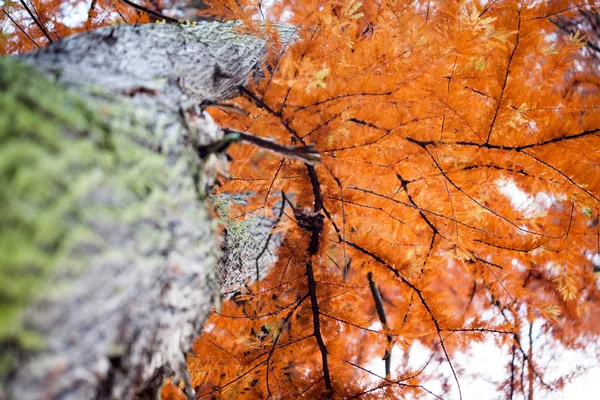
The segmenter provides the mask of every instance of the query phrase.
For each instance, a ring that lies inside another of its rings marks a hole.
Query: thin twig
[[[23,0],[20,0],[20,2],[23,6],[29,15],[33,20],[38,27],[46,37],[49,41],[51,43],[53,43],[53,41],[46,30],[38,19],[34,16],[32,12]]]
[[[367,279],[369,283],[370,290],[375,303],[377,313],[381,323],[384,329],[388,330],[387,320],[384,307],[383,301],[379,290],[373,278],[373,273],[369,272],[367,275]],[[384,355],[383,359],[385,363],[385,368],[386,378],[389,379],[391,375],[391,365],[392,343],[393,337],[389,334],[386,335],[387,340],[387,344]]]
[[[153,16],[159,20],[163,21],[170,23],[180,23],[183,21],[178,19],[170,17],[159,12],[140,5],[128,0],[120,0],[124,3],[140,11],[144,12]],[[214,19],[211,17],[196,16],[196,20],[211,21]]]
[[[163,20],[170,23],[180,23],[180,20],[165,15],[159,12],[137,4],[131,1],[127,0],[120,0],[124,3],[138,10],[142,11],[155,17],[160,20]]]
[[[256,276],[256,282],[260,281],[260,275],[259,260],[265,253],[268,249],[269,244],[274,232],[271,230],[280,222],[284,212],[285,206],[285,194],[282,190],[282,202],[279,214],[276,219],[272,226],[270,231],[260,252],[255,258]]]
[[[239,136],[238,140],[244,141],[253,144],[257,146],[285,156],[288,158],[295,159],[311,166],[320,163],[321,159],[319,152],[316,150],[315,146],[311,144],[304,146],[288,146],[279,144],[271,140],[266,139],[250,134],[246,132],[230,128],[225,129],[225,133],[232,133]]]
[[[328,352],[321,333],[320,320],[320,313],[317,299],[316,286],[313,269],[312,260],[309,260],[306,265],[310,298],[313,317],[313,322],[314,334],[322,357],[323,373],[326,389],[330,393],[332,390],[332,386],[328,360]]]
[[[549,23],[550,22],[558,28],[563,31],[573,36],[577,34],[576,33],[572,31],[565,26],[561,24],[560,23],[557,19],[548,18]],[[583,41],[587,47],[588,45],[588,47],[596,52],[600,53],[600,48],[590,41],[586,39],[582,39],[582,43]]]
[[[3,12],[6,16],[22,33],[38,48],[40,48],[40,47],[35,41],[9,14],[3,9],[2,10]]]
[[[87,28],[88,30],[91,25],[93,20],[93,12],[94,12],[97,1],[98,0],[92,0],[88,11],[88,17],[86,23],[86,30]]]

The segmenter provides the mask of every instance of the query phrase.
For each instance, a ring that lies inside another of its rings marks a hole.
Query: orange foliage
[[[484,5],[470,1],[383,1],[379,2],[327,1],[277,2],[269,11],[240,0],[213,2],[218,13],[228,18],[245,19],[250,24],[266,12],[273,20],[282,15],[299,28],[297,42],[284,45],[283,57],[272,56],[266,78],[232,103],[250,112],[246,118],[234,113],[214,112],[219,123],[289,144],[315,144],[324,159],[315,169],[240,145],[229,151],[235,162],[222,192],[256,192],[255,201],[239,211],[239,215],[271,207],[281,192],[292,195],[280,224],[292,225],[270,275],[212,315],[188,362],[199,397],[245,398],[352,397],[370,398],[424,396],[428,381],[444,378],[430,366],[422,371],[408,366],[408,357],[415,341],[431,349],[429,364],[449,366],[451,379],[438,395],[460,395],[461,374],[452,358],[475,343],[491,339],[507,350],[506,378],[496,386],[509,397],[562,387],[569,376],[547,377],[548,368],[527,332],[534,326],[545,335],[544,353],[566,349],[585,349],[600,334],[598,303],[600,299],[591,259],[599,253],[598,210],[599,204],[600,112],[593,96],[565,90],[566,74],[585,41],[579,34],[558,40],[548,16],[576,14],[573,2],[500,1]],[[368,367],[391,351],[405,354],[385,373],[374,376]],[[323,217],[323,227],[315,217],[313,225],[297,224],[300,210],[307,208]],[[381,299],[370,288],[366,274],[371,273]]]
[[[211,316],[187,363],[199,398],[295,398],[299,397],[370,398],[423,397],[431,380],[448,378],[431,366],[449,366],[451,380],[435,395],[460,394],[461,373],[452,359],[475,343],[491,339],[508,353],[505,379],[496,386],[508,399],[562,387],[571,374],[550,377],[541,356],[565,349],[589,349],[600,333],[600,294],[592,262],[600,264],[600,138],[600,110],[596,100],[599,85],[586,84],[585,92],[569,86],[574,75],[582,82],[597,82],[598,77],[568,73],[587,41],[578,34],[556,36],[550,18],[570,18],[591,1],[524,1],[388,0],[360,3],[349,0],[279,1],[266,10],[257,1],[221,0],[211,2],[215,13],[227,19],[242,19],[249,25],[260,18],[283,19],[299,27],[297,40],[270,55],[264,78],[232,103],[248,111],[248,116],[218,110],[213,113],[220,124],[291,144],[316,144],[324,161],[315,168],[267,154],[248,145],[231,146],[232,176],[220,189],[231,194],[252,191],[257,195],[237,213],[269,212],[282,191],[289,197],[279,226],[287,232],[276,263],[267,278],[222,305],[221,311]],[[117,20],[119,10],[124,19],[146,18],[117,2],[101,1],[91,21],[71,30],[48,11],[50,2],[33,0],[41,20],[54,26],[48,33],[57,37]],[[46,43],[42,32],[20,12],[22,27],[0,41],[3,54],[21,52]],[[429,350],[432,358],[420,367],[410,366],[410,350],[417,342]],[[375,375],[368,369],[375,359],[383,366],[392,352],[404,356],[383,374]],[[540,346],[532,335],[533,326],[546,337]],[[175,388],[169,385],[164,398],[177,398]]]
[[[73,34],[95,29],[100,27],[118,23],[132,24],[150,22],[148,14],[140,12],[119,0],[92,0],[91,2],[84,0],[5,0],[0,12],[0,54],[15,54],[30,51],[40,47],[44,47],[52,42]]]

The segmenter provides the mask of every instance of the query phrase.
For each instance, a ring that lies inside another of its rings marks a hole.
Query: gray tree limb
[[[203,161],[194,149],[218,140],[222,134],[208,115],[197,108],[202,102],[218,102],[231,98],[252,73],[256,74],[266,52],[264,39],[235,32],[239,24],[211,22],[195,26],[167,25],[117,26],[71,37],[20,58],[84,102],[87,114],[90,108],[103,115],[102,121],[84,128],[61,124],[58,150],[42,141],[36,143],[45,159],[57,159],[64,182],[56,188],[58,194],[34,210],[33,232],[56,229],[42,222],[51,209],[54,224],[62,229],[50,246],[35,245],[35,250],[52,260],[52,268],[43,275],[44,284],[37,285],[31,302],[25,302],[14,332],[33,332],[44,340],[36,350],[5,338],[2,351],[12,353],[12,365],[2,372],[0,398],[39,399],[125,399],[157,394],[166,376],[186,376],[184,353],[195,340],[213,306],[219,282],[231,282],[235,268],[216,269],[217,260],[236,256],[219,256],[215,235],[205,204],[205,193],[214,180],[214,164],[224,162],[224,157],[216,154]],[[104,133],[95,150],[89,152],[90,161],[86,163],[65,158],[70,146],[83,146],[95,130]],[[21,168],[32,168],[40,180],[48,174],[37,161]],[[278,28],[283,42],[292,38],[293,29],[282,25]],[[267,253],[272,261],[274,248],[280,243],[280,236],[271,240]],[[13,134],[21,144],[31,140],[27,132]],[[14,201],[36,203],[28,193]],[[62,106],[78,110],[69,96]],[[258,221],[262,233],[273,224]],[[12,174],[0,184],[13,187]],[[22,268],[13,262],[7,270]],[[9,231],[0,231],[1,240]]]

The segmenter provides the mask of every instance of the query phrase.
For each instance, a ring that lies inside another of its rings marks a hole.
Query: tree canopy
[[[298,30],[292,43],[281,43],[273,32],[271,57],[264,63],[263,76],[230,103],[244,112],[210,108],[218,124],[288,144],[314,144],[323,159],[316,167],[277,156],[240,143],[227,149],[233,161],[228,177],[222,180],[219,193],[253,193],[245,203],[234,205],[226,217],[233,222],[253,215],[277,218],[275,230],[286,233],[276,262],[266,278],[238,290],[210,317],[187,362],[199,398],[296,398],[301,396],[344,398],[461,397],[462,371],[453,359],[476,343],[491,339],[506,352],[505,378],[494,384],[505,399],[532,398],[545,391],[560,390],[578,371],[556,374],[545,360],[567,349],[598,352],[600,290],[594,272],[600,268],[600,110],[598,104],[597,17],[592,1],[517,1],[383,0],[374,2],[336,1],[280,1],[266,7],[255,1],[221,0],[208,2],[217,18],[243,20],[247,32],[257,32],[255,22],[266,19],[294,24]],[[44,43],[44,35],[62,35],[60,18],[52,16],[61,2],[31,2],[48,32],[31,24],[20,26],[28,15],[5,5],[1,24],[16,24],[0,43],[3,53],[26,51]],[[150,20],[147,13],[118,2],[92,1],[94,11],[78,30],[92,29],[120,15],[127,22]],[[430,358],[416,368],[409,360],[416,342],[428,350]],[[443,380],[442,392],[429,390],[429,382]],[[165,398],[177,398],[179,392],[171,388],[164,391]],[[382,363],[384,374],[372,372],[373,362]]]

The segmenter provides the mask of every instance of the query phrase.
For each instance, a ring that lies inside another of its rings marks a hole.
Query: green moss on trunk
[[[68,275],[76,276],[109,244],[111,232],[101,232],[110,228],[111,222],[119,223],[157,205],[164,196],[160,191],[170,179],[170,172],[164,168],[164,157],[153,150],[152,136],[134,119],[111,119],[110,115],[125,113],[122,105],[112,106],[85,97],[47,79],[34,69],[11,58],[0,58],[0,343],[15,342],[22,348],[42,347],[44,341],[23,327],[23,314],[29,304],[47,289],[60,290]],[[148,246],[161,239],[148,237]],[[55,277],[59,265],[61,277]],[[138,144],[143,135],[144,145]]]

